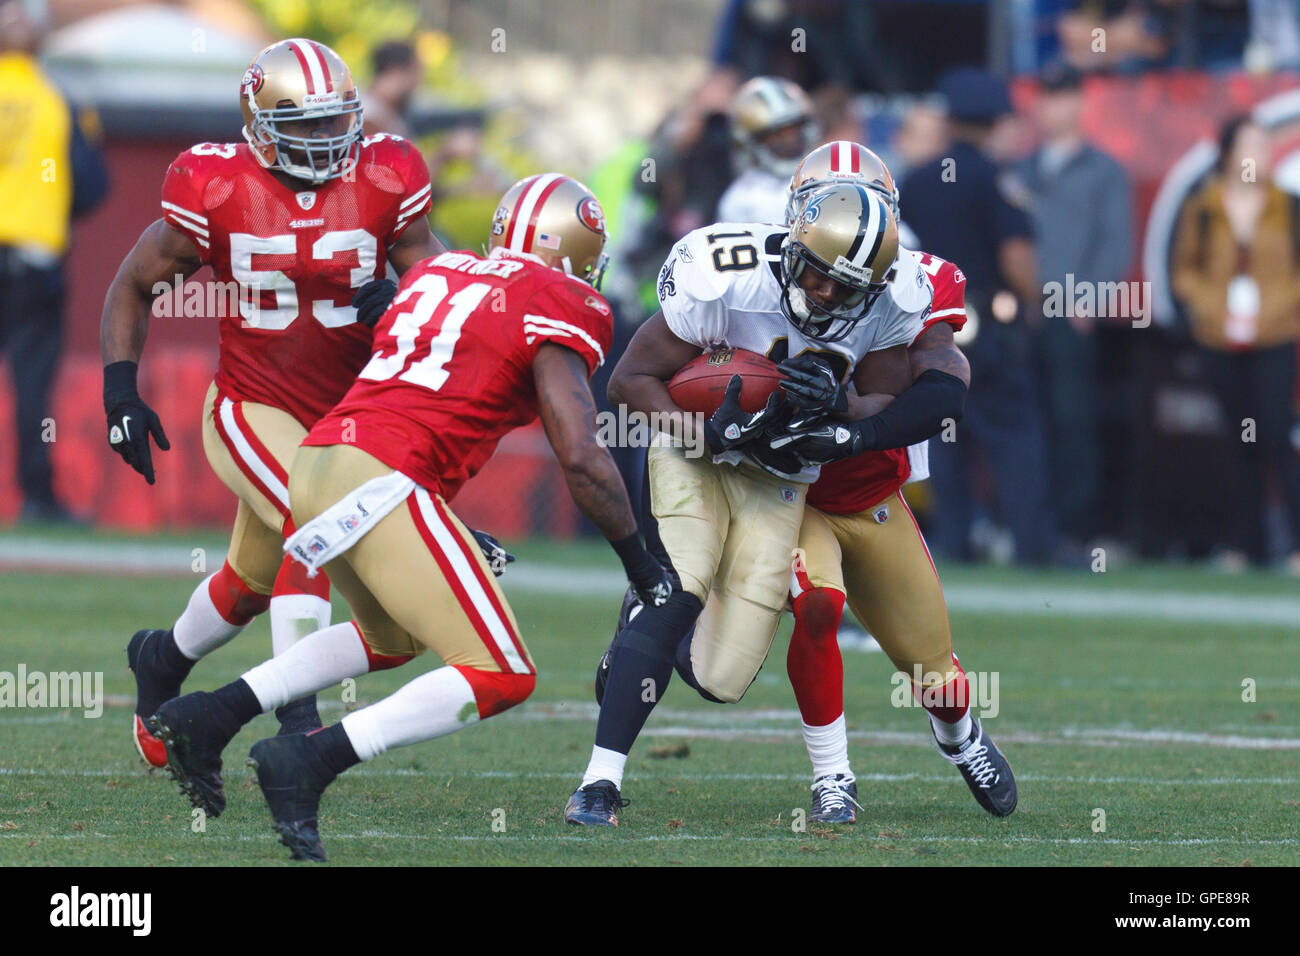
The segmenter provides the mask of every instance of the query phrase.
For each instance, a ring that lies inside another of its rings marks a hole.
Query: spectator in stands
[[[0,0],[0,198],[0,345],[10,360],[16,393],[17,441],[20,485],[24,499],[21,515],[24,521],[63,522],[75,520],[55,496],[50,450],[58,429],[51,416],[50,397],[62,343],[63,259],[68,247],[70,219],[94,208],[108,188],[103,161],[85,133],[94,126],[91,117],[73,110],[43,72],[35,58],[44,34],[43,25],[21,0]]]
[[[1289,519],[1291,546],[1287,570],[1300,576],[1300,460],[1291,438],[1295,422],[1296,347],[1300,332],[1300,212],[1296,201],[1273,183],[1269,165],[1271,142],[1267,132],[1243,115],[1228,120],[1220,130],[1217,172],[1186,202],[1174,235],[1171,272],[1173,290],[1189,318],[1191,336],[1203,351],[1208,378],[1226,413],[1233,453],[1231,485],[1220,499],[1229,519],[1230,539],[1219,563],[1230,571],[1268,558],[1265,532],[1266,468],[1276,469]]]
[[[1061,64],[1045,70],[1034,115],[1042,143],[1016,170],[1030,198],[1040,279],[1045,289],[1055,282],[1062,289],[1091,287],[1094,293],[1126,278],[1133,255],[1132,195],[1128,176],[1114,159],[1086,142],[1081,123],[1083,100],[1080,72]],[[1062,314],[1046,315],[1032,336],[1047,436],[1050,486],[1063,533],[1071,551],[1078,551],[1096,535],[1099,470],[1096,320],[1131,320],[1133,315],[1100,316],[1077,307],[1073,296]],[[1090,300],[1106,305],[1111,297],[1101,294]]]
[[[415,48],[404,41],[388,41],[377,46],[371,54],[372,76],[363,101],[365,126],[367,135],[384,132],[410,138],[411,134],[408,119],[411,101],[422,82],[422,69]]]
[[[944,154],[911,170],[900,185],[902,209],[925,250],[955,263],[966,273],[969,337],[963,347],[971,363],[972,385],[955,441],[936,439],[929,444],[935,495],[936,529],[929,538],[937,553],[957,561],[971,558],[976,505],[973,476],[977,455],[986,459],[996,486],[995,514],[1002,525],[1010,528],[1018,561],[1044,563],[1055,558],[1054,522],[1048,499],[1042,429],[1032,371],[1026,316],[1039,312],[1041,299],[1032,229],[1023,207],[1024,197],[1009,190],[1005,179],[984,152],[997,124],[1012,112],[1008,91],[1002,80],[979,68],[959,68],[944,75],[939,88],[947,104],[948,145]]]

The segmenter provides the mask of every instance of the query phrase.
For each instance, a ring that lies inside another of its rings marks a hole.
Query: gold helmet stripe
[[[333,85],[323,56],[318,49],[313,49],[315,45],[296,39],[290,39],[289,45],[302,67],[307,86],[307,93],[312,94],[319,92],[333,92]]]
[[[529,249],[536,227],[535,213],[539,212],[545,200],[564,177],[556,172],[538,175],[522,193],[512,220],[510,234],[507,240],[507,249],[516,252],[525,252]]]

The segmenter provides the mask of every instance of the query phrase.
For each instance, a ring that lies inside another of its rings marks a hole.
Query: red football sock
[[[265,611],[269,605],[270,597],[256,593],[239,577],[229,563],[225,563],[208,581],[208,595],[217,613],[229,624],[241,627],[248,624],[255,616]]]
[[[957,724],[969,711],[969,682],[954,654],[953,663],[958,673],[940,688],[925,692],[919,686],[913,685],[914,695],[923,708],[938,720],[951,724]]]
[[[846,596],[834,588],[815,588],[804,591],[793,599],[795,625],[787,655],[787,669],[804,724],[825,727],[843,714],[843,663],[837,640],[837,635]]]

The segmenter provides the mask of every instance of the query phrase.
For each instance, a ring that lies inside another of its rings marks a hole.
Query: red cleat
[[[145,763],[154,768],[161,768],[167,765],[166,751],[163,742],[149,733],[139,715],[133,713],[133,739],[138,752]]]

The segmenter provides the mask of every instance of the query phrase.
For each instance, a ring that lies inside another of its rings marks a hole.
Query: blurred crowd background
[[[1300,435],[1295,371],[1300,324],[1300,3],[1295,0],[846,0],[533,0],[175,0],[0,0],[0,79],[20,74],[65,103],[70,191],[44,212],[5,193],[0,218],[0,338],[11,370],[0,385],[0,412],[19,440],[0,443],[0,520],[79,521],[144,530],[227,524],[234,503],[203,462],[198,413],[215,359],[215,323],[199,317],[156,320],[142,367],[142,391],[166,423],[173,450],[158,457],[159,484],[151,489],[111,457],[103,438],[97,331],[105,287],[136,236],[154,217],[166,165],[194,141],[239,141],[238,81],[254,53],[272,40],[304,34],[335,47],[364,88],[368,130],[402,133],[422,145],[435,182],[434,228],[453,248],[480,248],[497,198],[520,175],[553,168],[584,179],[603,201],[613,238],[605,290],[616,309],[618,348],[655,308],[654,278],[673,241],[717,218],[729,186],[746,175],[778,181],[806,147],[834,139],[857,140],[881,154],[898,182],[907,241],[957,263],[967,276],[970,320],[957,339],[972,361],[973,387],[956,443],[931,442],[932,480],[908,487],[938,557],[1095,568],[1097,556],[1206,561],[1228,572],[1262,564],[1300,576]],[[457,499],[458,512],[504,537],[584,533],[538,431],[520,430]],[[797,83],[795,114],[738,123],[735,105],[746,81],[766,76]],[[24,96],[0,91],[0,175],[24,132]],[[23,268],[50,276],[37,308],[12,290],[34,288]],[[61,222],[52,239],[41,231],[47,217]]]

